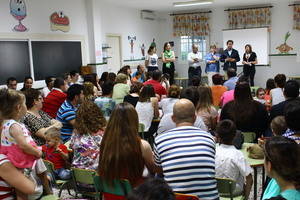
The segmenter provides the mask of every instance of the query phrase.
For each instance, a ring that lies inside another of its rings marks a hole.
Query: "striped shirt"
[[[201,199],[218,199],[218,195],[217,186],[215,178],[215,142],[212,136],[208,133],[198,128],[190,126],[183,126],[175,128],[156,137],[154,147],[155,163],[162,167],[165,181],[166,180],[174,192],[196,195]]]
[[[62,123],[61,134],[61,140],[62,138],[63,142],[66,142],[71,138],[73,130],[73,127],[70,123],[70,121],[76,118],[76,110],[77,110],[67,99],[61,106],[58,111],[56,119]]]
[[[0,177],[0,199],[3,200],[10,200],[14,199],[13,195],[13,191],[12,187],[5,182],[6,181],[1,178],[3,177]],[[1,154],[0,155],[0,166],[7,162],[9,162],[9,161],[5,155]]]

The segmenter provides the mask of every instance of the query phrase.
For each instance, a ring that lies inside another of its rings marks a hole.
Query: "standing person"
[[[221,57],[220,61],[223,62],[224,62],[223,70],[226,71],[229,69],[227,68],[235,68],[233,69],[237,70],[237,66],[236,63],[240,61],[240,59],[239,52],[235,49],[233,49],[233,43],[235,43],[231,40],[228,40],[226,44],[227,44],[227,48],[224,52],[224,53]]]
[[[54,86],[55,77],[53,76],[49,76],[47,77],[46,77],[45,81],[46,85],[47,86],[43,88],[41,92],[42,97],[44,98],[50,93]]]
[[[163,74],[168,73],[170,76],[170,85],[174,84],[174,80],[175,64],[174,66],[175,59],[175,55],[174,51],[171,50],[171,46],[169,42],[166,42],[164,45],[164,50],[162,54],[162,58],[163,66],[162,71],[163,69]]]
[[[205,73],[206,71],[208,78],[208,85],[211,86],[213,85],[212,78],[212,76],[219,72],[220,71],[219,62],[220,58],[220,54],[217,53],[216,45],[211,45],[210,48],[210,52],[206,55],[205,59],[206,63]]]
[[[83,86],[78,84],[74,84],[68,89],[67,94],[67,98],[64,102],[60,107],[57,113],[57,115],[56,119],[62,123],[61,134],[62,141],[65,143],[66,142],[71,138],[73,132],[73,128],[75,124],[76,116],[76,112],[77,108],[84,98],[83,91]]]
[[[149,72],[153,71],[158,70],[158,57],[156,53],[156,47],[154,46],[150,46],[148,50],[148,55],[147,53],[145,61],[145,65],[147,68],[148,72]]]
[[[202,72],[200,63],[202,60],[202,55],[199,51],[198,53],[198,46],[194,44],[192,46],[192,52],[189,53],[187,58],[188,60],[188,66],[189,64],[188,73],[188,80],[189,78],[188,84],[189,86],[192,85],[192,79],[195,75],[196,76],[200,77],[200,81],[201,79],[201,74]]]
[[[201,199],[207,200],[218,199],[217,183],[215,177],[215,142],[212,135],[193,126],[196,119],[195,108],[192,102],[186,99],[181,99],[174,104],[172,120],[176,123],[176,128],[170,130],[160,135],[155,138],[154,150],[155,163],[159,169],[160,167],[166,181],[175,193],[180,193],[196,195]]]
[[[244,75],[250,78],[250,85],[253,86],[254,86],[254,79],[255,73],[256,71],[255,66],[257,63],[257,57],[256,53],[252,51],[252,46],[250,44],[246,44],[248,45],[245,45],[245,52],[243,56],[243,63],[242,61],[243,67],[243,71]]]
[[[7,84],[7,88],[10,89],[16,90],[17,88],[17,79],[14,77],[9,77],[6,82]]]
[[[29,76],[28,76],[24,78],[24,83],[23,88],[19,91],[25,91],[27,89],[32,88],[33,82],[33,78]]]

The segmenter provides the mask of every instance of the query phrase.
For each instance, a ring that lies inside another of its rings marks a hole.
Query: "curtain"
[[[229,23],[229,28],[231,29],[244,28],[261,27],[270,26],[271,24],[271,12],[270,8],[253,8],[253,9],[233,10],[228,11]]]
[[[300,5],[295,5],[294,8],[294,29],[299,30],[300,30]]]
[[[201,13],[199,14],[195,14],[177,15],[173,16],[173,35],[174,37],[183,36],[205,36],[209,35],[209,25],[208,20],[209,18],[208,13]]]

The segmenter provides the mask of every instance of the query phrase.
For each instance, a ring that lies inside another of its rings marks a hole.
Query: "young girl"
[[[71,178],[70,171],[71,170],[66,169],[66,163],[69,157],[68,155],[68,151],[67,147],[63,144],[61,142],[61,138],[59,130],[55,128],[50,128],[46,133],[46,145],[42,145],[42,150],[44,154],[46,160],[48,160],[54,164],[55,174],[58,178],[63,180],[67,180]]]
[[[254,97],[254,101],[255,100],[263,104],[267,103],[266,102],[265,97],[265,90],[262,88],[258,88],[256,92],[256,97]]]
[[[265,191],[263,196],[263,200],[268,199],[272,197],[279,196],[289,200],[296,200],[300,199],[300,192],[297,188],[300,182],[300,152],[299,145],[294,141],[290,139],[283,137],[279,136],[275,136],[266,141],[265,148],[265,169],[268,176],[272,178],[267,187]]]
[[[25,96],[21,92],[13,90],[7,89],[2,89],[0,92],[0,112],[2,120],[1,141],[1,147],[0,152],[6,156],[14,166],[24,171],[24,169],[28,169],[32,170],[38,174],[43,174],[43,185],[46,186],[47,193],[50,193],[49,187],[46,185],[44,173],[47,169],[41,164],[42,160],[37,160],[42,156],[42,152],[38,149],[36,144],[32,138],[29,131],[26,129],[25,125],[20,123],[19,120],[26,114],[27,110],[25,102]],[[19,193],[18,196],[22,196],[23,199],[25,196]]]
[[[152,46],[150,46],[148,50],[148,53],[145,60],[145,65],[147,68],[148,72],[149,72],[153,71],[158,70],[158,57],[156,53],[156,47]]]

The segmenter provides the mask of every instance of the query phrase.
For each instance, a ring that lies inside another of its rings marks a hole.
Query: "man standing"
[[[232,40],[228,40],[226,44],[227,44],[227,48],[224,52],[224,53],[221,57],[221,62],[224,62],[223,70],[226,71],[229,69],[227,68],[235,68],[233,69],[237,70],[237,66],[236,63],[240,61],[240,57],[238,51],[234,49],[233,48],[233,42]]]
[[[215,178],[215,142],[212,135],[193,126],[196,119],[195,108],[192,102],[186,99],[180,99],[174,104],[172,120],[176,123],[176,128],[170,130],[160,135],[155,138],[154,148],[155,162],[158,168],[160,167],[163,174],[165,179],[174,192],[195,195],[204,200],[218,199],[217,184]]]
[[[194,44],[192,46],[192,53],[191,51],[188,55],[188,62],[189,66],[188,71],[189,85],[192,85],[192,79],[194,76],[198,76],[201,80],[201,75],[202,71],[201,68],[200,63],[202,60],[202,55],[199,51],[198,53],[198,46]]]
[[[64,143],[68,141],[71,137],[73,132],[76,116],[77,107],[80,105],[84,98],[83,91],[83,86],[78,84],[74,84],[68,89],[67,94],[67,98],[58,110],[56,119],[63,124],[62,128],[61,129],[61,138]]]

